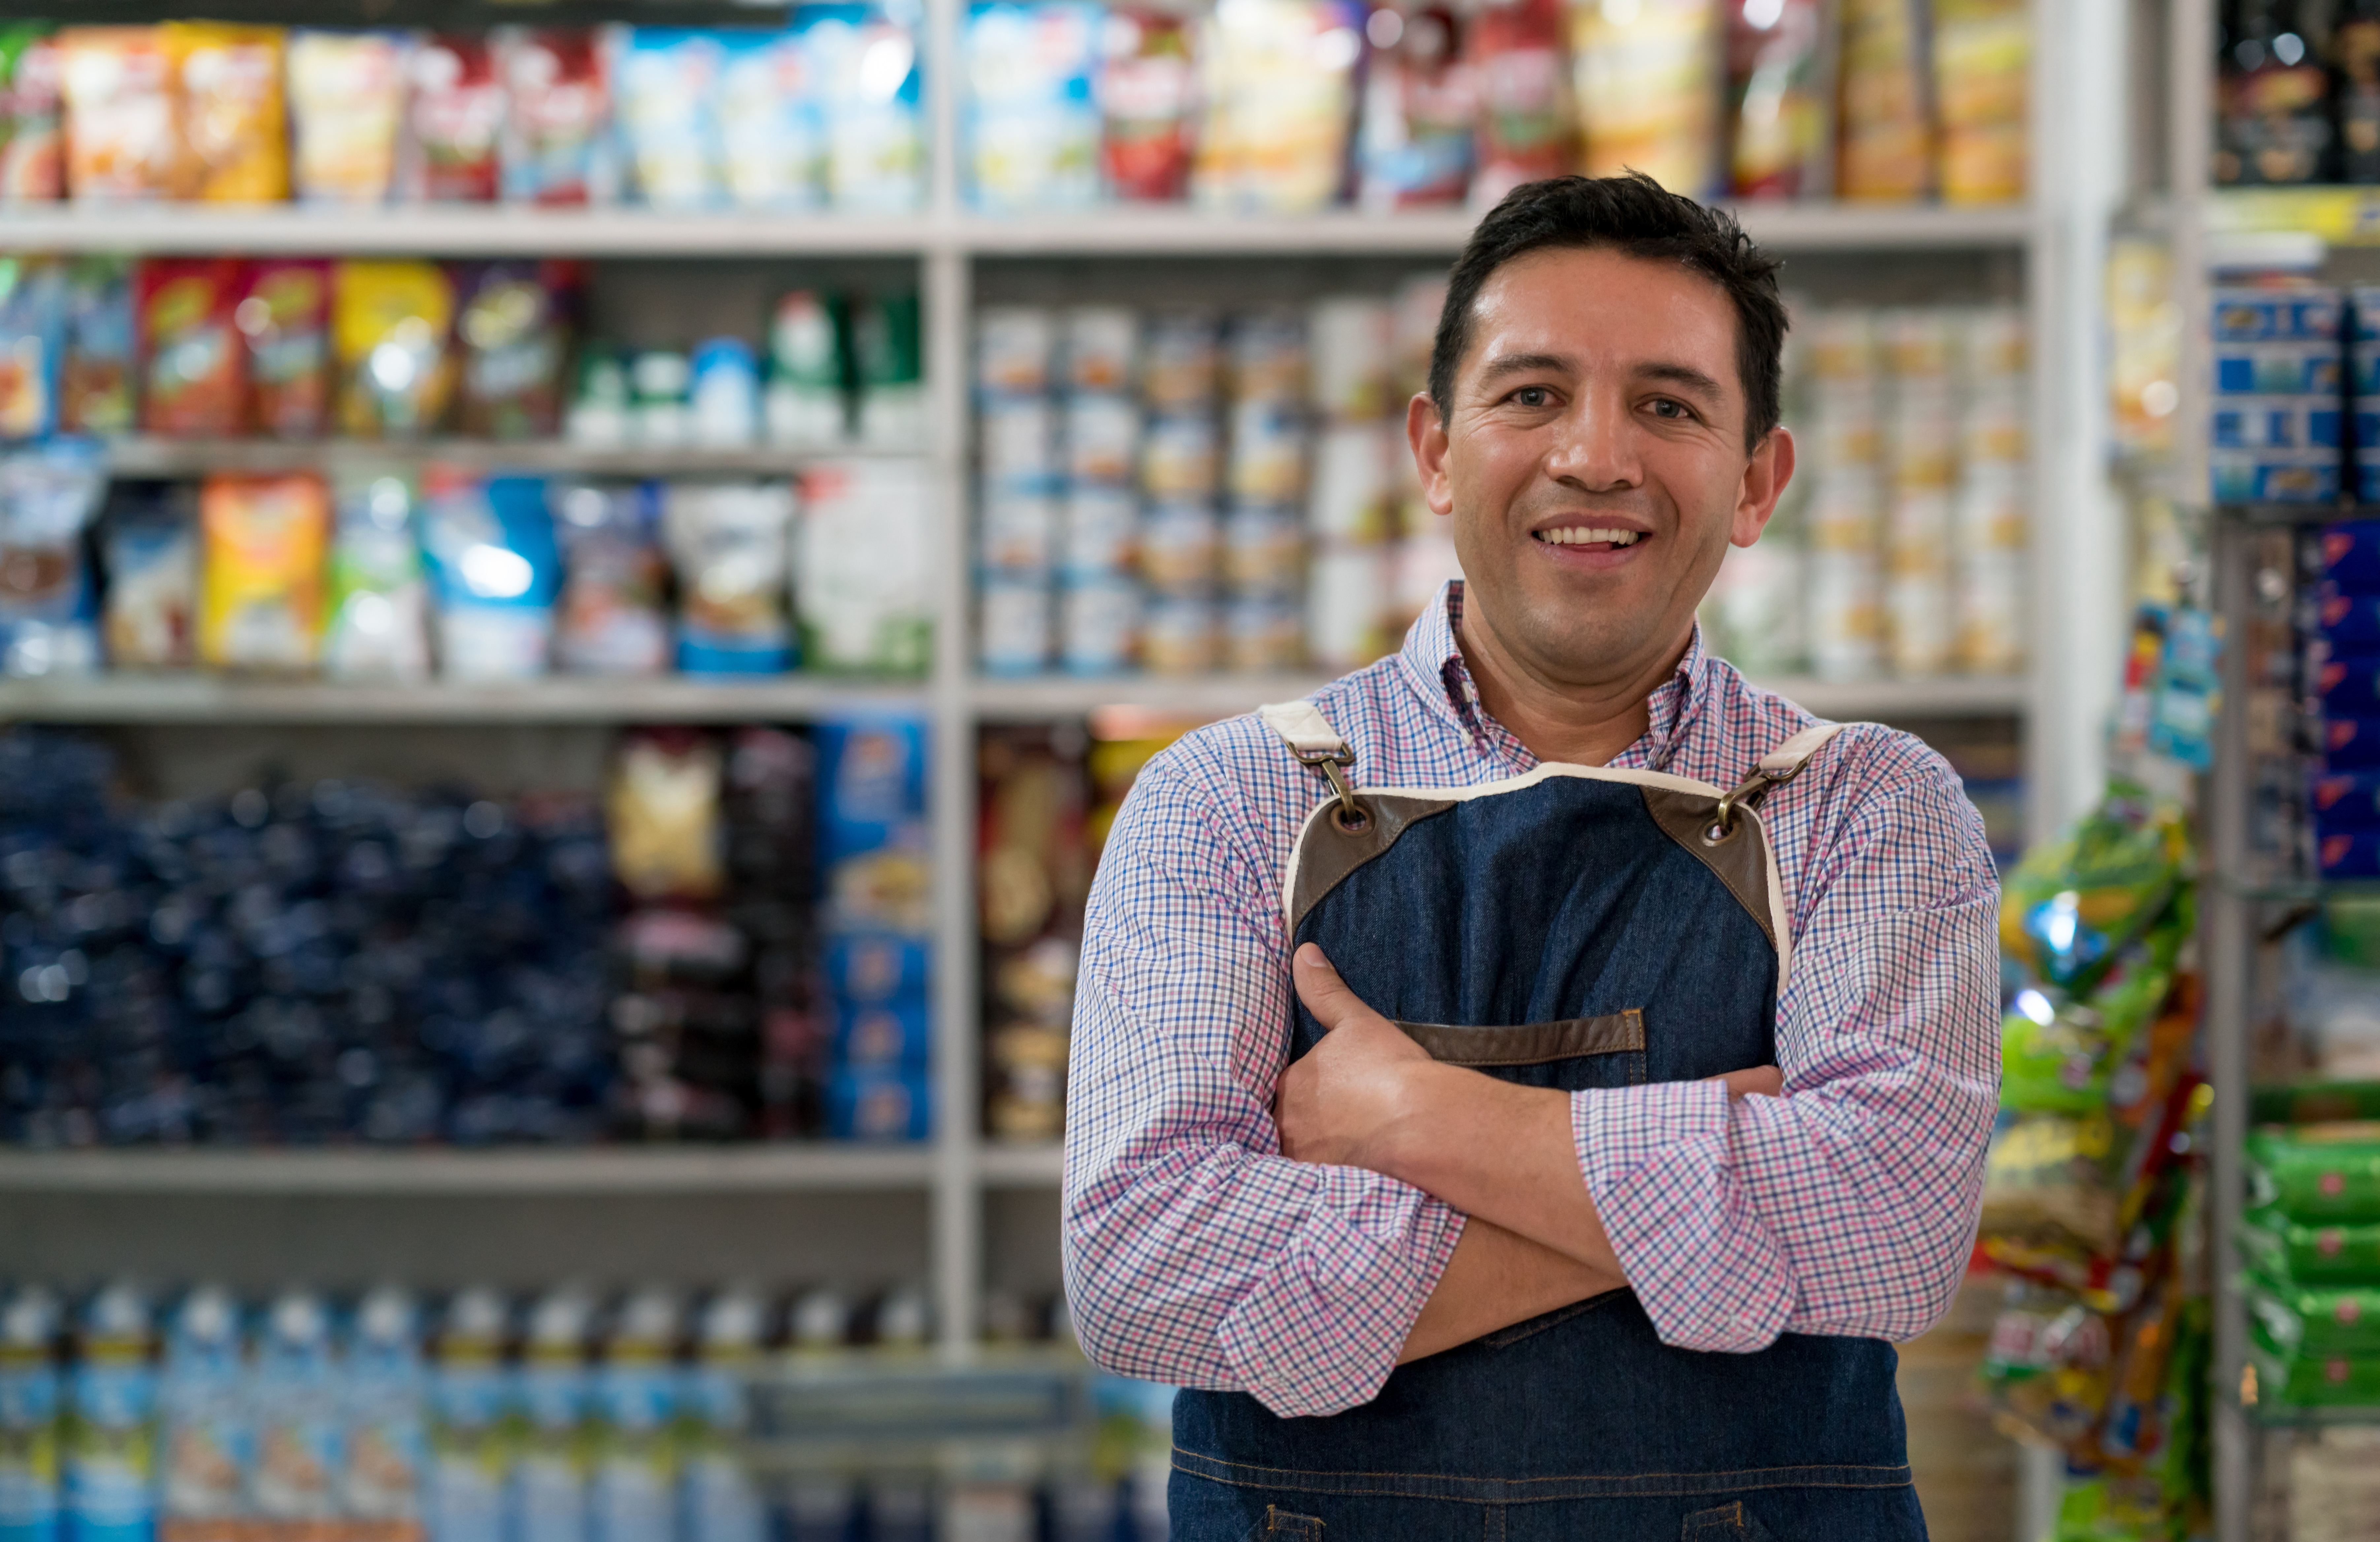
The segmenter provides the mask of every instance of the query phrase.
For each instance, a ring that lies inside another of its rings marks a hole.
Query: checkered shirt
[[[1252,1394],[1280,1415],[1329,1415],[1375,1398],[1460,1236],[1463,1215],[1412,1186],[1367,1171],[1283,1159],[1270,1110],[1290,1035],[1292,990],[1280,881],[1300,827],[1328,791],[1257,718],[1245,715],[1198,730],[1148,763],[1114,821],[1091,892],[1072,1039],[1062,1225],[1065,1281],[1075,1331],[1097,1364],[1123,1375]],[[1715,1081],[1656,1084],[1571,1093],[1574,1144],[1585,1182],[1629,1281],[1665,1342],[1699,1351],[1755,1352],[1784,1332],[1909,1338],[1946,1310],[1970,1253],[1998,1086],[1997,881],[1979,819],[1948,764],[1911,735],[1855,723],[1763,806],[1791,914],[1791,958],[1774,1035],[1786,1096],[1731,1101]],[[1463,595],[1458,581],[1414,625],[1399,652],[1323,688],[1312,698],[1354,750],[1359,785],[1459,786],[1516,776],[1536,761],[1482,706],[1455,639]],[[1647,733],[1609,763],[1734,785],[1767,750],[1817,719],[1703,651],[1699,631],[1673,675],[1652,693]]]

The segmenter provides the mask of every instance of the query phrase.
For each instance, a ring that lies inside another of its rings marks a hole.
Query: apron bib
[[[1439,1059],[1525,1085],[1574,1090],[1702,1078],[1774,1062],[1774,1013],[1791,947],[1781,884],[1756,808],[1768,789],[1791,779],[1840,725],[1809,728],[1776,748],[1735,791],[1661,772],[1546,764],[1518,778],[1461,788],[1352,788],[1341,771],[1354,756],[1311,702],[1261,709],[1292,754],[1328,777],[1333,795],[1306,820],[1282,882],[1291,944],[1318,943],[1354,991]],[[1827,1538],[1830,1542],[1899,1542],[1925,1535],[1908,1471],[1892,1346],[1876,1339],[1789,1334],[1755,1354],[1701,1353],[1663,1344],[1633,1293],[1621,1289],[1395,1369],[1374,1402],[1329,1417],[1279,1418],[1247,1394],[1185,1390],[1176,1397],[1170,1502],[1174,1542],[1234,1542],[1257,1536],[1509,1542],[1513,1538]],[[1291,1059],[1311,1050],[1322,1030],[1296,1003]]]

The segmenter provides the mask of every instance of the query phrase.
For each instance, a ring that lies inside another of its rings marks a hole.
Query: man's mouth
[[[1633,544],[1643,538],[1642,532],[1616,528],[1577,527],[1560,527],[1533,532],[1534,539],[1545,543],[1566,546],[1583,546],[1604,545],[1615,548],[1623,548]]]

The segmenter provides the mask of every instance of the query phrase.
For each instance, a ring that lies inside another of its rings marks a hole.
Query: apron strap
[[[1339,804],[1334,815],[1341,828],[1352,833],[1366,827],[1370,820],[1356,801],[1342,769],[1354,764],[1354,753],[1311,699],[1259,706],[1257,715],[1281,738],[1298,761],[1322,773]]]
[[[1762,757],[1747,778],[1720,798],[1716,810],[1715,831],[1724,833],[1731,825],[1738,807],[1757,807],[1771,789],[1793,779],[1821,747],[1848,725],[1831,722],[1816,724],[1800,731]]]

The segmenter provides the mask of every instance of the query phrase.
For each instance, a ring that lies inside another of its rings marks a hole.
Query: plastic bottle
[[[592,1542],[677,1542],[675,1417],[680,1399],[675,1356],[682,1330],[682,1305],[674,1292],[652,1287],[629,1295],[613,1313],[605,1340],[603,1366],[595,1379],[593,1426],[590,1437],[594,1456],[590,1500]]]
[[[588,1542],[588,1464],[591,1385],[586,1358],[594,1317],[594,1300],[583,1290],[564,1286],[540,1297],[530,1311],[517,1378],[521,1439],[511,1482],[509,1542]]]
[[[698,1330],[695,1363],[686,1376],[683,1403],[684,1449],[681,1474],[682,1542],[765,1542],[766,1524],[760,1493],[736,1447],[751,1425],[750,1381],[760,1366],[766,1309],[757,1293],[735,1287],[714,1296],[702,1310]]]
[[[421,1353],[419,1312],[410,1293],[384,1285],[369,1292],[357,1305],[350,1326],[346,1354],[343,1503],[356,1542],[419,1542],[428,1458],[427,1379]]]
[[[463,1290],[448,1302],[438,1333],[431,1378],[431,1455],[425,1515],[430,1534],[441,1542],[504,1542],[505,1504],[512,1445],[507,1421],[509,1399],[503,1362],[508,1315],[504,1299],[490,1288]]]
[[[172,1542],[211,1542],[237,1527],[249,1510],[249,1485],[257,1453],[239,1305],[222,1286],[200,1286],[182,1298],[168,1325],[157,1392],[163,1432],[160,1530]]]
[[[86,1304],[78,1325],[79,1361],[71,1377],[71,1410],[67,1437],[66,1506],[68,1542],[151,1542],[155,1524],[156,1430],[156,1379],[152,1363],[152,1318],[148,1298],[135,1286],[120,1281],[100,1289]]]
[[[260,1335],[255,1387],[257,1454],[251,1488],[252,1509],[269,1525],[298,1532],[325,1526],[340,1515],[346,1427],[329,1307],[320,1295],[295,1288],[274,1298]]]
[[[60,1506],[58,1433],[60,1408],[60,1381],[55,1354],[61,1312],[57,1297],[37,1285],[16,1290],[0,1308],[0,1542],[58,1542]]]

